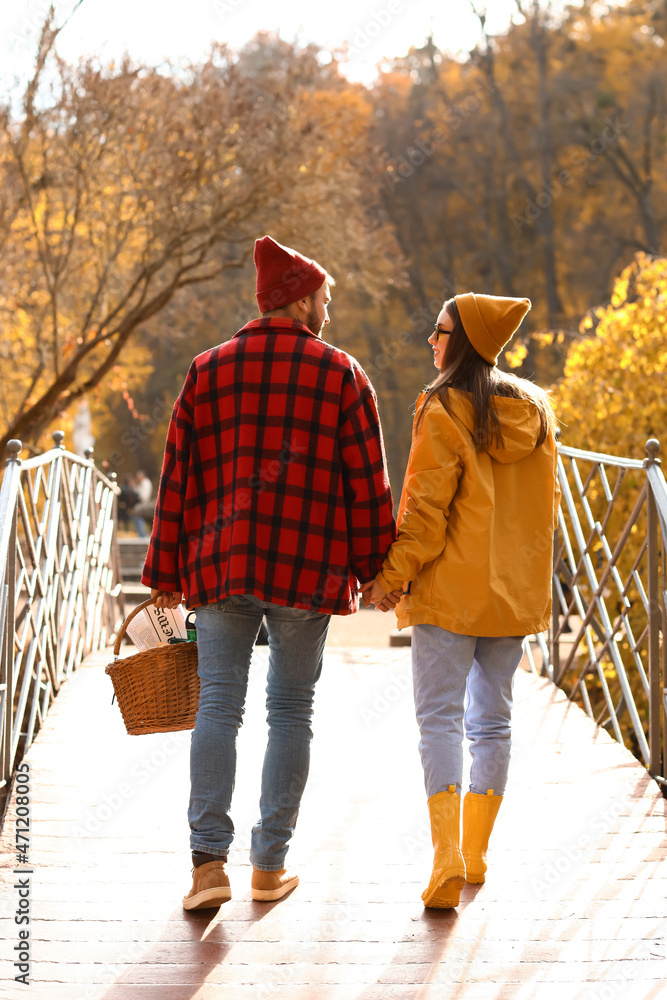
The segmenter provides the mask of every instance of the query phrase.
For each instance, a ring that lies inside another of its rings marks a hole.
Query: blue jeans
[[[252,651],[264,616],[269,634],[269,669],[266,689],[269,731],[263,767],[260,804],[260,820],[252,829],[250,859],[256,868],[268,871],[282,870],[309,772],[312,709],[315,684],[320,675],[330,616],[311,611],[269,604],[251,596],[234,595],[218,603],[196,608],[200,697],[190,756],[191,792],[188,814],[192,850],[226,857],[235,831],[229,812],[235,782],[237,733],[242,722]]]
[[[413,682],[416,713],[421,735],[419,746],[424,771],[427,799],[453,785],[461,792],[463,762],[462,745],[464,724],[472,758],[470,791],[484,795],[492,788],[495,795],[503,795],[506,785],[511,745],[512,680],[522,657],[522,637],[474,637],[452,633],[435,625],[413,625],[412,644]],[[468,702],[464,715],[464,701],[467,690]]]

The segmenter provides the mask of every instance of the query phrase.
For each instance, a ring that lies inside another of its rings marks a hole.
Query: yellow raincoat
[[[430,623],[455,633],[476,636],[526,635],[546,629],[550,624],[553,535],[560,495],[556,473],[556,445],[551,432],[540,447],[536,447],[540,426],[538,410],[531,401],[494,396],[505,447],[491,446],[489,453],[477,451],[473,442],[473,412],[470,393],[449,389],[452,417],[437,397],[429,399],[419,430],[415,430],[398,515],[399,532],[376,579],[384,591],[407,590],[395,609],[399,627]],[[424,392],[417,403],[417,415],[423,404]]]

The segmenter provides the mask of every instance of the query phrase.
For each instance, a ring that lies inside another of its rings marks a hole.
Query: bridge
[[[425,911],[419,897],[430,868],[431,847],[411,693],[409,650],[390,647],[377,622],[391,618],[369,610],[335,624],[316,698],[312,770],[289,860],[302,875],[301,886],[276,905],[251,901],[248,834],[255,817],[264,737],[263,692],[267,649],[255,649],[233,809],[237,830],[229,867],[234,898],[218,911],[184,912],[179,900],[189,886],[187,806],[189,732],[132,737],[125,732],[104,667],[111,660],[109,645],[127,608],[114,529],[117,488],[95,465],[68,452],[58,434],[51,452],[21,462],[19,442],[11,442],[0,497],[0,623],[2,627],[2,784],[7,799],[2,832],[1,910],[4,969],[0,998],[22,996],[14,955],[27,957],[31,995],[44,1000],[207,1000],[218,997],[347,1000],[557,1000],[648,1000],[666,995],[665,910],[667,890],[665,782],[667,629],[667,492],[656,441],[648,441],[646,458],[621,458],[559,447],[559,475],[563,496],[554,551],[554,615],[550,632],[528,638],[516,683],[510,783],[489,850],[489,875],[484,886],[466,886],[457,911]]]

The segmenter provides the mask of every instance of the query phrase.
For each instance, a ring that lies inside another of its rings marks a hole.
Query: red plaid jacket
[[[195,357],[174,407],[168,432],[154,523],[141,582],[154,589],[184,592],[188,608],[214,602],[235,594],[250,594],[270,603],[343,615],[358,610],[357,583],[374,579],[395,536],[392,501],[374,389],[355,359],[312,334],[302,322],[286,318],[264,318],[251,321],[229,341]]]

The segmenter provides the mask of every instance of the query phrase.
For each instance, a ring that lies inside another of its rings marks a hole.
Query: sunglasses
[[[433,333],[436,343],[437,343],[442,335],[447,335],[451,333],[451,331],[444,328],[439,324],[436,324],[434,328]]]

